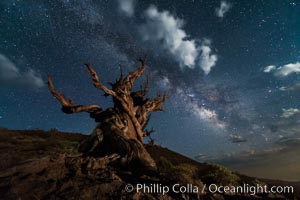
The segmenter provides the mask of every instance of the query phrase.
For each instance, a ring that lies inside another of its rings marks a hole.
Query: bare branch
[[[50,75],[48,75],[48,86],[53,96],[60,102],[62,106],[74,106],[74,104],[73,104],[71,99],[67,100],[66,100],[65,96],[61,93],[59,93],[56,91],[55,91],[53,83]]]
[[[132,88],[134,81],[141,76],[145,69],[146,65],[146,58],[142,59],[140,59],[141,65],[136,71],[129,73],[129,75],[124,79],[123,84],[126,85],[126,88],[128,92],[130,92]]]
[[[102,109],[97,105],[77,105],[73,103],[71,99],[67,100],[63,94],[56,91],[55,89],[50,75],[48,75],[48,86],[53,96],[61,103],[63,112],[68,114],[82,112],[87,112],[92,113],[102,111]]]
[[[154,139],[149,136],[150,140],[148,144],[148,145],[153,146],[154,144]]]
[[[153,127],[149,130],[146,130],[144,131],[145,133],[144,137],[149,137],[150,139],[150,135],[154,132],[155,132],[155,131]]]
[[[159,91],[157,94],[157,97],[153,99],[145,99],[143,103],[138,111],[137,116],[138,120],[141,125],[141,127],[145,128],[148,122],[149,118],[149,113],[152,112],[159,111],[163,111],[162,106],[164,102],[168,97],[166,91],[162,97]]]
[[[162,111],[163,111],[162,106],[164,102],[168,97],[167,93],[166,91],[162,97],[160,91],[158,91],[157,96],[157,97],[153,99],[149,99],[145,104],[144,107],[146,108],[147,112]]]
[[[149,114],[145,117],[147,117],[145,121],[142,123],[141,123],[143,131],[145,129],[149,122],[151,118],[151,114]],[[147,131],[146,130],[146,132],[147,132]]]
[[[142,106],[144,104],[147,99],[145,97],[149,89],[149,76],[147,76],[147,79],[145,83],[144,88],[141,86],[141,89],[135,92],[131,92],[131,96],[134,103],[134,106]]]
[[[122,81],[123,79],[123,69],[121,65],[119,65],[120,75],[119,80],[117,81]]]
[[[116,96],[116,93],[112,90],[109,89],[101,83],[98,76],[96,72],[90,64],[85,64],[87,68],[89,73],[92,77],[93,81],[93,85],[97,88],[98,88],[105,92],[105,93],[114,97]]]

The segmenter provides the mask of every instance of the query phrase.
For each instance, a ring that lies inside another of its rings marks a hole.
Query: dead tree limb
[[[81,145],[81,149],[86,153],[92,153],[93,155],[100,156],[110,155],[116,153],[122,156],[122,159],[129,163],[140,163],[145,169],[151,168],[155,170],[156,166],[154,161],[143,146],[143,137],[148,137],[153,131],[153,129],[149,131],[146,128],[149,118],[151,112],[163,111],[162,106],[164,102],[167,98],[167,94],[162,95],[158,91],[156,98],[151,99],[146,97],[149,89],[149,78],[148,76],[144,86],[138,91],[131,91],[134,83],[142,74],[145,70],[146,64],[146,60],[140,60],[141,65],[134,71],[130,73],[124,78],[122,67],[120,65],[120,75],[115,83],[108,82],[111,88],[109,88],[102,84],[94,68],[89,64],[85,64],[93,81],[93,85],[104,92],[106,96],[111,96],[113,100],[114,106],[103,110],[99,105],[78,105],[73,103],[71,99],[67,100],[63,94],[56,91],[53,85],[50,75],[48,77],[48,87],[54,97],[59,101],[62,106],[62,111],[69,114],[71,113],[86,112],[90,113],[90,117],[94,118],[96,122],[100,123],[88,140],[87,140]]]

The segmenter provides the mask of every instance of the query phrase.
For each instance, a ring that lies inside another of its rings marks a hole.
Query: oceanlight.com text
[[[209,184],[207,188],[208,192],[213,193],[224,193],[239,194],[246,193],[251,195],[255,195],[260,193],[264,193],[283,194],[289,194],[294,192],[294,190],[293,186],[274,186],[262,185],[258,184],[254,185],[245,184],[238,186],[225,186],[219,185],[219,186],[215,184]],[[206,185],[202,186],[205,187],[206,187]]]

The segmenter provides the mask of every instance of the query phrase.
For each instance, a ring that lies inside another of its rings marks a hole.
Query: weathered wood
[[[52,82],[51,76],[49,74],[48,77],[48,85],[49,89],[54,97],[61,103],[63,112],[68,114],[75,113],[84,112],[95,113],[99,113],[103,110],[97,105],[84,105],[86,106],[81,105],[77,105],[73,103],[71,99],[67,100],[63,94],[56,91]]]
[[[120,164],[131,168],[134,166],[139,166],[146,171],[156,170],[156,164],[144,147],[142,138],[149,136],[153,130],[149,131],[145,130],[149,117],[149,113],[157,111],[162,111],[163,102],[168,98],[166,92],[162,97],[160,93],[158,93],[156,98],[150,99],[145,97],[149,89],[149,79],[147,76],[147,80],[144,86],[141,90],[133,92],[131,91],[135,80],[141,76],[145,70],[146,63],[145,59],[140,61],[141,65],[136,71],[129,73],[124,79],[122,69],[120,65],[120,76],[115,83],[108,82],[112,89],[110,89],[100,82],[99,77],[94,69],[90,64],[86,64],[89,73],[92,78],[94,86],[104,92],[106,96],[111,96],[113,99],[114,107],[103,110],[99,105],[76,105],[71,100],[67,100],[62,93],[57,92],[54,87],[50,76],[48,76],[48,83],[49,89],[54,97],[61,103],[63,112],[67,113],[90,112],[90,117],[95,119],[95,121],[100,123],[87,140],[83,141],[79,150],[86,155],[102,157],[114,154],[120,155]]]

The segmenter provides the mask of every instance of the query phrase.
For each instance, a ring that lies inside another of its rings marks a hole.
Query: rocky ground
[[[118,168],[112,164],[114,159],[118,158],[118,154],[103,158],[85,157],[81,155],[77,152],[77,148],[80,142],[88,136],[80,134],[64,133],[53,130],[48,131],[36,130],[24,131],[0,129],[0,191],[1,199],[99,199],[103,200],[108,199],[222,199],[295,199],[299,198],[299,183],[294,183],[262,180],[237,174],[232,172],[224,167],[217,165],[205,163],[200,163],[162,147],[156,146],[147,146],[147,149],[156,162],[159,169],[157,173],[153,174],[140,174],[138,169],[127,170]],[[293,195],[279,195],[262,194],[251,196],[248,194],[212,194],[201,188],[211,183],[229,185],[240,185],[244,183],[252,185],[257,184],[267,184],[294,185],[296,190]],[[171,188],[173,184],[178,183],[182,185],[192,184],[201,190],[197,193],[178,193],[170,192],[164,195],[160,193],[128,192],[125,190],[127,184],[135,185],[139,183],[150,185],[151,184],[160,184]]]

